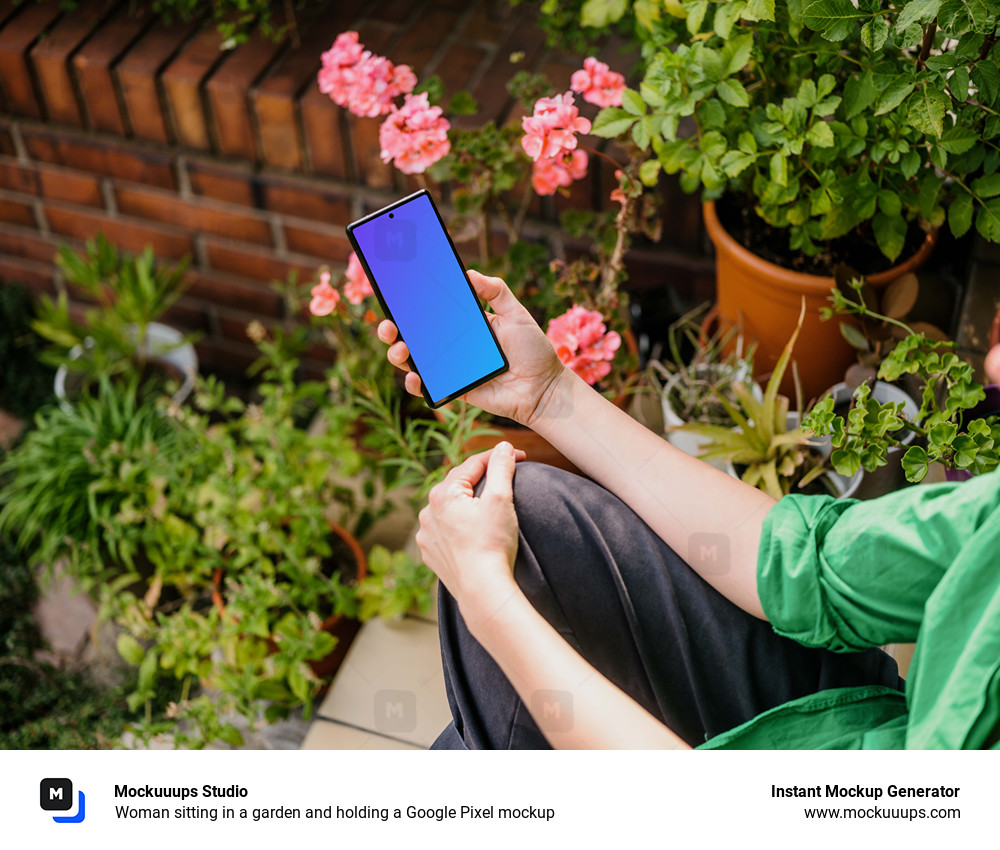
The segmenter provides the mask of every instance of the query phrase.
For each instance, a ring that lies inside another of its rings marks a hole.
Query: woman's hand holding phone
[[[506,417],[528,427],[545,408],[545,402],[565,370],[552,345],[527,310],[516,298],[502,279],[483,275],[473,270],[468,270],[469,279],[477,295],[487,301],[494,312],[486,315],[503,350],[507,354],[510,368],[502,374],[467,393],[463,398],[470,403],[495,415]],[[409,352],[405,343],[397,340],[399,332],[391,321],[383,320],[378,328],[379,339],[390,345],[387,354],[389,362],[407,372],[405,386],[408,392],[417,396],[421,395],[420,377],[408,369]]]

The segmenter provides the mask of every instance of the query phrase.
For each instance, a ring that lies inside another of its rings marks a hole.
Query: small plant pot
[[[984,387],[985,399],[974,407],[966,411],[959,424],[960,431],[964,429],[965,423],[977,419],[1000,414],[1000,384],[991,384]],[[950,468],[945,468],[945,480],[952,482],[963,482],[971,479],[973,475],[970,471]]]
[[[147,326],[146,337],[142,352],[148,364],[159,369],[167,375],[180,381],[180,386],[171,398],[176,403],[181,404],[192,392],[198,370],[198,360],[194,345],[185,342],[181,332],[169,326],[154,322]],[[64,365],[57,370],[54,380],[54,392],[63,410],[72,412],[71,401],[80,394],[82,381]],[[83,344],[75,346],[68,354],[73,359],[79,359],[94,343],[89,337]]]
[[[342,615],[334,614],[327,617],[321,622],[319,629],[328,633],[336,638],[336,644],[329,654],[308,664],[317,678],[329,681],[338,670],[361,626],[359,621]],[[350,552],[355,564],[355,582],[359,582],[367,576],[367,560],[361,545],[352,534],[338,524],[327,520],[331,533],[342,541]],[[226,608],[223,590],[224,574],[223,569],[217,569],[213,576],[212,602],[220,614],[224,614]],[[272,653],[277,651],[277,646],[270,639],[268,643]]]
[[[711,439],[702,435],[678,430],[690,422],[677,413],[670,401],[671,391],[682,377],[680,373],[674,373],[664,384],[660,395],[663,415],[665,438],[675,447],[696,458],[700,456]],[[763,393],[758,383],[751,381],[750,388],[751,393],[757,401],[763,401]],[[734,376],[734,380],[745,380],[750,377],[750,369],[748,363],[745,371]],[[727,463],[723,461],[705,461],[714,467],[727,471]],[[710,368],[708,365],[695,367],[696,371]]]

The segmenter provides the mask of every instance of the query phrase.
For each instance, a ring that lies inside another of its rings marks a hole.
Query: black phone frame
[[[468,277],[468,272],[447,229],[430,192],[426,189],[422,189],[367,215],[347,225],[346,232],[353,248],[367,275],[385,317],[398,326],[389,308],[367,261],[353,232],[355,228],[368,223],[422,196],[427,197],[462,271],[473,297],[482,309],[482,304]],[[509,362],[484,311],[482,317],[504,362],[500,368],[436,402],[431,399],[421,376],[421,391],[427,405],[433,409],[439,408],[503,373],[509,369]],[[420,375],[411,355],[407,362],[411,370]]]

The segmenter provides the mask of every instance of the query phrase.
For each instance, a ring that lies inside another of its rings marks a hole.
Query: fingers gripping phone
[[[393,321],[410,352],[410,367],[420,376],[427,405],[436,408],[508,370],[508,362],[485,315],[451,239],[427,190],[422,190],[348,225],[347,234],[366,272],[386,317]]]

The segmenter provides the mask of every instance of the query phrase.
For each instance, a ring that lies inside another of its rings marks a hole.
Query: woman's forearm
[[[768,495],[678,450],[598,394],[567,368],[558,381],[554,382],[529,425],[594,480],[623,500],[669,545],[721,593],[754,616],[764,618],[756,586],[756,566],[763,518],[775,503]]]
[[[494,659],[524,702],[543,735],[555,749],[690,749],[684,741],[596,670],[567,643],[532,606],[511,578],[509,585],[493,587],[478,600],[467,600],[461,611],[472,633]]]

